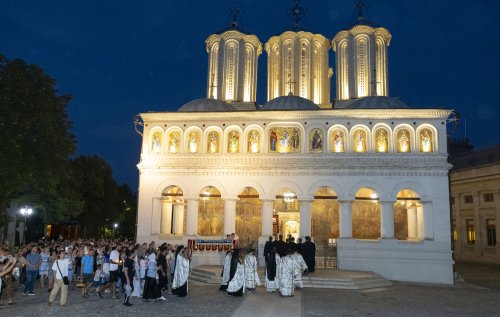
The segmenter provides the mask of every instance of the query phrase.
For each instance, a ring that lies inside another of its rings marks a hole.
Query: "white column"
[[[184,209],[185,204],[183,203],[179,203],[175,205],[174,220],[174,234],[176,235],[180,235],[184,234],[184,222],[185,218],[184,213]]]
[[[394,209],[393,202],[391,201],[382,201],[381,204],[381,238],[385,238],[392,239],[394,238]]]
[[[352,238],[352,201],[348,200],[340,201],[341,200],[338,201],[340,210],[339,214],[340,218],[340,238]]]
[[[198,223],[198,209],[199,203],[198,199],[188,199],[187,201],[186,234],[189,235],[197,235]]]
[[[423,207],[421,206],[417,206],[417,238],[419,239],[423,239],[424,237],[424,220]]]
[[[272,236],[273,232],[273,200],[263,200],[262,213],[262,236],[267,237]]]
[[[152,206],[151,223],[151,230],[150,234],[156,235],[160,234],[161,226],[162,206],[162,200],[159,198],[153,198]]]
[[[311,236],[311,205],[312,201],[308,200],[301,200],[300,203],[300,236],[302,237]]]
[[[408,239],[417,239],[418,235],[417,224],[417,211],[416,207],[410,207],[412,208],[407,208],[407,212],[408,230]]]
[[[172,232],[171,227],[172,229],[172,211],[173,205],[172,203],[165,200],[163,200],[162,203],[161,216],[160,233],[163,234],[171,234]]]
[[[423,206],[423,239],[432,240],[434,239],[434,235],[433,212],[432,203],[430,202],[422,202]],[[458,224],[459,222],[457,218],[456,223],[458,229]]]
[[[234,199],[225,199],[224,202],[224,236],[228,234],[235,233],[235,222],[236,200]]]

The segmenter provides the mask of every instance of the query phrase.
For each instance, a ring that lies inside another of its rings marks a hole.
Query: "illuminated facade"
[[[217,59],[220,66],[209,68],[220,82],[209,84],[208,98],[191,101],[174,112],[141,112],[143,141],[141,146],[137,238],[141,242],[154,240],[176,244],[186,243],[188,239],[215,240],[234,232],[238,235],[241,246],[258,246],[261,262],[263,245],[270,235],[282,234],[297,237],[311,236],[319,249],[337,243],[337,268],[373,271],[389,279],[453,284],[448,193],[448,170],[446,138],[446,121],[452,111],[436,109],[411,109],[399,100],[385,96],[372,96],[348,101],[327,109],[329,94],[324,89],[316,100],[314,80],[328,82],[328,41],[321,36],[301,31],[292,31],[273,38],[265,45],[268,52],[268,79],[276,80],[276,86],[269,84],[268,101],[257,108],[244,110],[225,98],[223,92],[214,88],[226,89],[221,83],[228,64],[220,55]],[[217,252],[196,251],[192,264],[220,264],[221,255]],[[272,52],[282,56],[288,46],[293,49],[292,63],[280,57],[274,62]],[[324,55],[319,63],[314,57],[315,40],[321,43]],[[219,37],[211,36],[207,42],[207,48],[223,45]],[[303,46],[307,46],[303,69],[299,58]],[[321,76],[314,76],[314,65],[321,65]],[[300,90],[302,76],[305,89]]]

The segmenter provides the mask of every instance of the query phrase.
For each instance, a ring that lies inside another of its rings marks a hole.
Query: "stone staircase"
[[[344,289],[354,289],[359,290],[380,288],[393,286],[391,282],[372,272],[352,271],[344,271],[332,269],[317,269],[316,272],[308,276],[303,276],[303,283],[304,287],[319,288]],[[220,274],[222,270],[222,266],[215,266],[203,265],[192,269],[191,280],[209,284],[221,284],[221,278]],[[259,275],[262,285],[265,280],[263,268],[259,268]]]

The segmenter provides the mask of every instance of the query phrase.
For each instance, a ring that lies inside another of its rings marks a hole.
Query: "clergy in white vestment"
[[[302,256],[298,251],[296,248],[293,252],[292,257],[294,261],[294,271],[293,276],[294,284],[296,288],[303,288],[302,273],[303,272],[308,269],[307,265],[304,260]]]
[[[244,266],[241,262],[239,258],[239,249],[235,249],[232,256],[231,262],[230,275],[227,290],[228,294],[234,296],[242,296],[245,286],[245,275]]]
[[[279,289],[279,280],[280,278],[279,273],[280,257],[276,250],[274,246],[266,261],[266,267],[265,282],[266,290],[269,292],[273,292]]]
[[[178,295],[179,297],[183,297],[187,295],[188,287],[189,265],[190,265],[187,250],[182,245],[177,248],[176,259],[174,271],[174,275],[172,283],[172,293]]]
[[[251,290],[255,289],[256,285],[259,286],[261,285],[257,270],[257,260],[255,255],[254,254],[255,250],[254,249],[250,249],[249,253],[246,255],[244,263],[245,271],[245,289],[247,290]]]
[[[222,277],[222,281],[219,290],[223,291],[227,290],[229,279],[231,262],[233,250],[229,250],[226,254],[224,261],[223,270],[221,275]]]
[[[134,259],[134,263],[135,273],[133,280],[133,291],[131,295],[131,297],[140,297],[142,296],[142,292],[140,276],[140,268],[139,259],[137,255],[136,255]]]
[[[279,291],[281,296],[294,296],[294,284],[293,279],[295,262],[292,256],[291,250],[287,250],[287,255],[281,259],[279,270],[280,272]]]

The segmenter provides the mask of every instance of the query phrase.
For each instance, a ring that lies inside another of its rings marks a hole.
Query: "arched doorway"
[[[273,223],[277,223],[277,232],[273,232],[273,234],[281,234],[285,240],[289,236],[294,237],[296,242],[298,240],[300,233],[300,205],[295,192],[289,188],[282,188],[279,192],[273,205]]]
[[[311,236],[316,245],[316,262],[317,266],[327,267],[332,268],[336,268],[336,240],[339,236],[339,205],[336,192],[331,187],[320,187],[316,192],[314,196],[314,200],[311,205],[311,215],[312,229]]]
[[[238,196],[239,199],[236,203],[236,218],[235,229],[239,239],[239,248],[246,248],[251,247],[256,248],[258,244],[258,240],[261,235],[262,229],[262,202],[260,201],[258,192],[253,187],[247,187],[242,190]]]
[[[160,230],[161,234],[172,235],[183,235],[185,232],[185,204],[183,198],[183,193],[181,189],[177,186],[173,185],[166,188],[162,193],[162,198],[161,219]]]
[[[352,237],[358,239],[379,239],[381,234],[380,223],[380,209],[381,211],[378,195],[376,191],[370,188],[361,188],[356,193],[355,200],[352,204]]]
[[[199,195],[199,205],[198,230],[198,234],[202,236],[214,236],[222,238],[223,237],[224,217],[224,202],[221,198],[221,193],[216,187],[208,186],[203,188]]]
[[[409,189],[404,189],[397,193],[397,200],[394,206],[394,226],[395,238],[399,240],[419,240],[423,239],[423,206],[420,200],[418,193]]]

